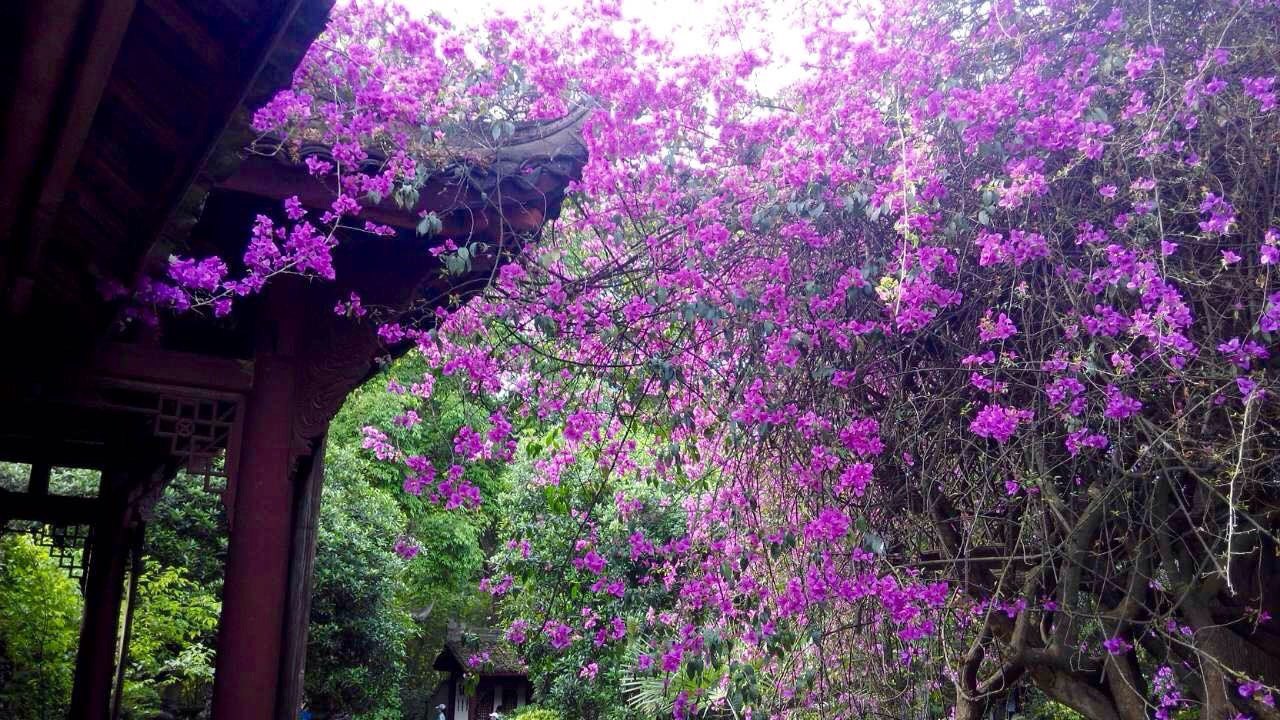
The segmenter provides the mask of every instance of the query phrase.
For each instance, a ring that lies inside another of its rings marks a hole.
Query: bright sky
[[[657,36],[670,38],[677,51],[697,52],[706,50],[707,29],[717,26],[726,15],[730,0],[622,0],[621,4],[624,16],[635,19],[654,29]],[[739,41],[751,46],[768,46],[774,54],[775,67],[761,72],[758,79],[761,91],[770,92],[782,88],[796,71],[795,65],[805,54],[803,38],[804,32],[797,21],[803,2],[779,1],[776,21],[769,23],[769,37],[744,37]],[[500,11],[509,16],[518,17],[545,4],[537,0],[400,0],[407,8],[424,13],[434,11],[458,24],[475,25]],[[567,3],[552,1],[551,8],[561,7]]]

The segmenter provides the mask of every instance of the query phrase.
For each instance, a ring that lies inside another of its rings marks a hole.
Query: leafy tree
[[[411,618],[397,601],[403,589],[404,560],[391,552],[390,543],[404,528],[404,517],[393,497],[361,483],[332,478],[323,491],[314,574],[306,676],[307,706],[319,717],[369,716],[380,717],[398,713],[406,642],[412,633]]]
[[[155,564],[168,568],[182,568],[189,579],[204,588],[215,597],[220,596],[226,558],[228,531],[220,493],[205,491],[202,478],[179,472],[154,507],[146,531],[146,562],[148,566]]]
[[[101,477],[101,473],[97,470],[84,468],[75,468],[53,467],[50,471],[49,491],[53,494],[87,497],[92,497],[98,494]]]
[[[424,457],[447,458],[452,454],[453,438],[460,427],[484,419],[483,409],[464,401],[455,382],[441,382],[429,392],[413,393],[414,384],[420,384],[427,367],[421,355],[415,352],[386,365],[381,372],[351,394],[329,428],[325,483],[367,487],[359,495],[389,499],[402,515],[399,527],[383,526],[378,541],[383,552],[390,552],[399,539],[406,538],[415,554],[403,563],[395,606],[382,605],[380,611],[407,615],[414,621],[414,630],[405,637],[406,647],[394,658],[379,658],[382,663],[403,662],[404,681],[400,706],[410,718],[426,710],[437,673],[431,668],[443,644],[446,623],[454,618],[483,623],[488,609],[488,597],[477,589],[487,551],[493,546],[494,505],[452,513],[405,491],[405,473],[378,460],[365,445],[364,426],[397,427],[405,450]],[[499,463],[492,463],[469,470],[474,482],[495,496],[503,480]],[[321,522],[338,522],[345,510],[326,496]],[[399,428],[394,420],[411,410],[425,419],[411,428]],[[324,672],[324,663],[318,668],[308,667],[308,676]],[[317,550],[317,564],[327,551],[323,542]]]
[[[526,443],[524,456],[508,468],[508,490],[497,500],[504,510],[500,533],[507,542],[491,558],[491,572],[483,583],[497,598],[511,640],[526,660],[541,705],[571,718],[648,718],[665,706],[667,715],[678,691],[671,691],[671,674],[660,671],[660,656],[666,649],[653,640],[652,627],[673,621],[675,602],[663,581],[660,558],[664,547],[685,533],[681,510],[656,488],[608,473],[603,465],[584,461],[565,471],[555,485],[533,483],[536,461],[556,452],[559,444],[552,431]],[[637,657],[644,653],[654,663],[639,675],[656,680],[656,707],[621,701],[644,683],[635,677]],[[581,631],[573,631],[558,620],[565,616],[590,611]]]
[[[135,603],[122,707],[127,717],[146,718],[161,710],[199,713],[211,699],[216,634],[226,550],[226,526],[219,494],[205,491],[203,478],[178,472],[154,507],[146,529],[142,567]]]
[[[511,716],[512,720],[561,720],[562,715],[554,710],[530,704],[520,708]]]
[[[100,477],[99,471],[81,468],[54,467],[50,469],[49,492],[56,495],[91,496],[97,495]],[[31,469],[31,465],[8,462],[0,462],[0,489],[18,492],[23,492],[27,490]]]
[[[16,463],[4,462],[0,462],[0,489],[3,489],[16,492],[21,492],[26,490],[29,471],[29,466]]]
[[[1032,720],[1084,720],[1084,716],[1059,702],[1047,699],[1038,691],[1033,691],[1027,699],[1027,706],[1024,713]],[[1190,720],[1184,715],[1184,720]]]
[[[213,644],[221,607],[214,590],[193,580],[185,569],[156,563],[147,568],[139,578],[129,650],[129,667],[126,675],[125,704],[131,717],[146,718],[168,705],[202,708],[213,679]]]
[[[46,551],[24,534],[9,534],[0,538],[0,715],[15,720],[43,720],[64,715],[70,699],[82,606],[80,591]]]

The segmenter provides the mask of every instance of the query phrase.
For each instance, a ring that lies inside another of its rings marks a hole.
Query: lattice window
[[[35,544],[46,549],[59,568],[71,578],[78,581],[83,591],[86,580],[86,571],[90,561],[90,546],[93,534],[92,525],[50,525],[37,522],[16,520],[6,523],[0,530],[0,534],[24,533],[31,536]]]
[[[141,414],[148,417],[154,436],[168,442],[170,452],[189,474],[200,477],[207,492],[224,495],[228,485],[228,476],[235,466],[239,441],[238,435],[243,397],[234,394],[205,392],[196,389],[121,380],[105,381],[96,388],[96,403],[101,407]]]
[[[226,477],[224,455],[236,423],[240,403],[233,400],[163,395],[158,396],[154,428],[155,436],[169,439],[171,454],[183,459],[185,467],[189,473],[203,478],[205,491],[218,492],[225,488]]]

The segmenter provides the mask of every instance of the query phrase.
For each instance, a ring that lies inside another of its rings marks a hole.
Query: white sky
[[[677,52],[705,52],[709,28],[717,27],[731,10],[726,9],[732,0],[620,0],[624,17],[638,20],[654,30],[656,36],[670,39]],[[804,31],[799,20],[804,2],[779,0],[775,19],[768,23],[768,37],[750,36],[738,39],[720,38],[720,42],[734,42],[736,46],[768,47],[774,56],[772,66],[758,73],[759,90],[769,93],[779,90],[797,71],[797,64],[805,58]],[[499,12],[517,18],[546,4],[537,0],[398,0],[412,10],[424,13],[434,11],[458,25],[476,25]],[[551,0],[550,7],[554,9],[573,4]]]

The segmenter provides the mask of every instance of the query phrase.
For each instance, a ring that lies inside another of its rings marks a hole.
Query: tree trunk
[[[1029,673],[1036,687],[1050,698],[1077,711],[1090,720],[1122,720],[1114,703],[1106,692],[1090,683],[1067,672],[1045,667],[1035,667]]]
[[[954,720],[985,720],[987,711],[990,704],[990,698],[986,697],[976,698],[970,698],[958,684],[956,687]]]
[[[1105,668],[1106,682],[1117,712],[1122,720],[1147,720],[1148,712],[1145,698],[1146,690],[1135,656],[1132,651],[1121,655],[1107,657]]]

